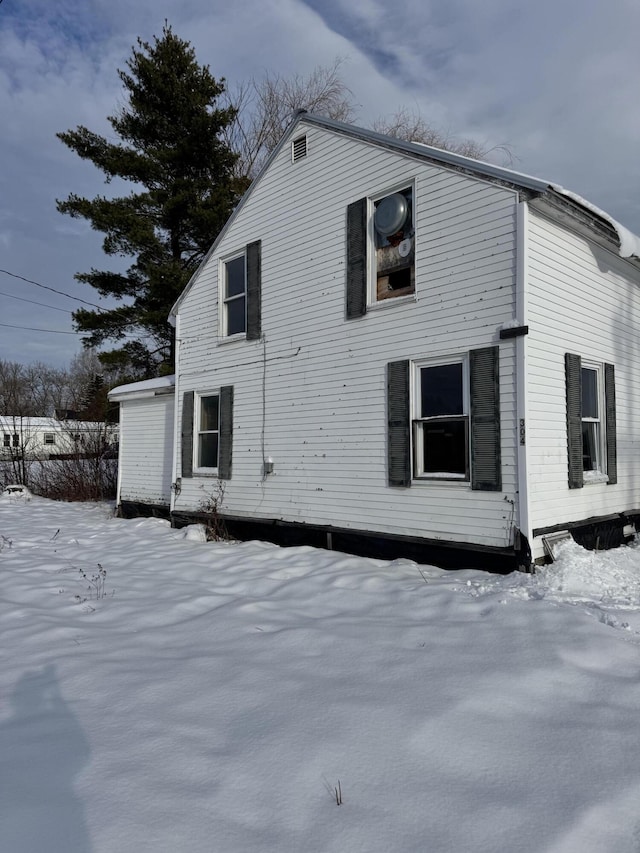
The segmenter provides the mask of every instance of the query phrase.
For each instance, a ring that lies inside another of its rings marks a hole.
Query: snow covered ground
[[[220,544],[202,542],[199,527],[176,532],[161,520],[116,520],[106,505],[66,504],[6,497],[0,499],[0,848],[3,853],[443,853],[638,853],[640,849],[640,547],[595,555],[566,543],[557,563],[535,576],[447,572],[405,561],[383,562],[305,548],[281,549],[264,543]],[[91,578],[106,594],[97,601]]]

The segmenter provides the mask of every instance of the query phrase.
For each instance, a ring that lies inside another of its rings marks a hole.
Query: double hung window
[[[219,334],[222,339],[238,339],[243,337],[247,340],[259,340],[262,335],[262,299],[261,292],[262,258],[261,240],[257,240],[248,244],[240,251],[221,260],[219,264]]]
[[[418,477],[469,480],[469,441],[468,370],[466,360],[459,360],[451,363],[431,365],[416,364],[414,403],[414,476]]]
[[[214,470],[218,468],[219,436],[220,427],[219,422],[219,398],[218,394],[198,396],[197,423],[196,464],[197,469]]]
[[[245,333],[247,328],[247,297],[246,274],[246,257],[243,253],[223,263],[223,336],[227,337]]]
[[[190,478],[196,476],[215,476],[225,480],[231,478],[233,433],[233,386],[223,386],[215,391],[196,392],[192,391],[184,392],[182,399],[181,436],[181,469],[182,477]]]
[[[601,416],[602,410],[602,395],[603,387],[601,366],[581,366],[582,432],[583,471],[605,473],[602,447],[603,431]]]
[[[567,420],[568,474],[568,484],[571,489],[581,488],[587,483],[607,483],[612,486],[617,483],[616,398],[615,389],[615,369],[613,364],[583,360],[579,354],[565,353]]]
[[[439,360],[395,361],[387,364],[387,461],[388,485],[396,487],[410,487],[414,481],[449,480],[467,482],[472,490],[500,491],[502,487],[499,360],[499,346],[490,346],[457,354]]]

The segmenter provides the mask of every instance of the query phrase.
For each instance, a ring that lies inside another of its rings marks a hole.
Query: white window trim
[[[220,258],[219,263],[219,341],[224,342],[240,340],[246,339],[247,327],[247,303],[248,299],[247,286],[247,269],[246,246],[242,249]],[[245,300],[245,327],[244,331],[235,333],[231,335],[227,334],[227,319],[226,308],[227,302],[233,301],[242,298],[241,294],[228,298],[225,297],[226,284],[227,280],[227,264],[241,257],[244,257],[245,265],[244,300]]]
[[[467,352],[455,355],[417,360],[412,362],[411,377],[411,438],[412,480],[416,482],[437,482],[450,485],[470,487],[471,479],[471,442],[469,357]],[[421,443],[416,441],[416,436],[420,428],[420,423],[436,420],[433,418],[420,418],[421,391],[420,372],[422,368],[445,366],[450,364],[462,364],[462,395],[463,411],[461,415],[456,417],[466,417],[467,421],[466,474],[457,474],[450,472],[439,472],[419,473],[423,467],[421,458],[422,452]]]
[[[593,370],[596,374],[598,413],[599,417],[595,419],[581,416],[581,422],[597,423],[599,427],[598,431],[597,452],[597,467],[592,470],[583,470],[583,481],[585,485],[589,484],[608,483],[608,477],[606,467],[607,463],[606,448],[606,405],[604,381],[604,363],[594,362],[582,359],[581,364],[581,369]]]
[[[201,392],[194,392],[194,408],[193,431],[193,472],[200,474],[210,474],[217,475],[218,470],[218,466],[213,467],[199,466],[199,447],[200,443],[199,439],[201,434],[200,426],[201,420],[201,399],[209,397],[218,396],[218,406],[220,405],[220,388]],[[220,412],[218,407],[218,461],[219,461],[220,423]]]
[[[43,433],[43,444],[50,446],[56,444],[56,438],[54,433]]]
[[[414,268],[416,264],[416,250],[417,242],[415,237],[416,233],[416,181],[414,176],[387,187],[384,191],[367,196],[367,308],[379,308],[416,301],[416,290],[415,285],[413,293],[382,299],[377,299],[377,262],[374,217],[376,202],[394,193],[411,189],[412,195],[412,207],[411,214],[414,233]]]

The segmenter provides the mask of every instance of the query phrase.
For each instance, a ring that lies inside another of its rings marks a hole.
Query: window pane
[[[218,433],[209,433],[199,435],[199,448],[198,463],[199,467],[217,468],[218,462]]]
[[[219,405],[219,397],[216,395],[201,398],[201,408],[200,431],[218,431]]]
[[[245,257],[241,256],[230,261],[225,264],[226,272],[225,297],[233,296],[243,294],[245,290]]]
[[[597,377],[597,371],[589,368],[582,368],[581,372],[582,380],[582,418],[598,418],[598,400]]]
[[[466,419],[448,421],[443,420],[422,423],[423,459],[424,473],[450,473],[464,476],[467,472],[467,438]]]
[[[424,418],[441,415],[455,415],[464,413],[463,402],[463,367],[462,363],[449,364],[420,369],[421,385],[421,411],[420,416]]]
[[[595,422],[582,422],[583,452],[583,471],[590,471],[599,470],[598,447],[599,449],[599,424]]]
[[[227,336],[235,334],[246,332],[246,324],[245,297],[240,297],[226,303],[227,320],[226,329]]]

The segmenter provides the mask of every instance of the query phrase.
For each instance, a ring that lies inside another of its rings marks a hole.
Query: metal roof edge
[[[536,192],[546,192],[550,182],[532,176],[442,149],[417,142],[409,142],[368,129],[308,113],[300,117],[306,122],[332,130],[379,145],[443,164],[466,170],[470,172],[509,183]]]

